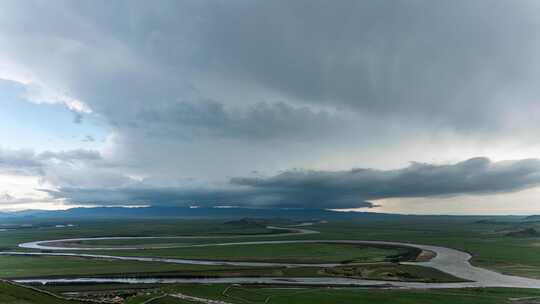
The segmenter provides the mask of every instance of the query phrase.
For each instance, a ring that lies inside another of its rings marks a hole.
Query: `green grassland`
[[[346,287],[334,288],[296,287],[240,285],[206,285],[202,284],[168,285],[107,285],[80,285],[46,286],[40,287],[51,291],[59,296],[49,294],[7,283],[0,281],[0,303],[5,304],[79,304],[86,303],[81,300],[68,300],[67,296],[84,299],[101,300],[118,296],[124,298],[126,304],[184,304],[192,302],[168,296],[180,293],[206,299],[220,300],[233,304],[297,304],[310,303],[325,304],[350,303],[435,304],[455,303],[476,304],[497,304],[510,303],[523,304],[538,303],[540,299],[540,290],[500,288],[468,289],[414,290],[389,289],[350,288]],[[72,292],[80,292],[74,296]]]
[[[0,276],[4,278],[39,277],[61,277],[90,276],[123,277],[127,276],[134,277],[274,277],[278,276],[303,277],[346,277],[379,280],[394,280],[424,282],[455,282],[460,280],[447,274],[431,268],[409,265],[401,265],[393,263],[383,263],[371,265],[355,265],[326,268],[316,267],[301,267],[297,268],[275,267],[266,267],[262,268],[246,267],[214,266],[132,262],[128,261],[108,260],[94,260],[72,257],[29,257],[11,256],[0,258]]]
[[[509,237],[506,232],[527,227],[535,227],[540,230],[540,222],[521,222],[500,220],[486,223],[474,217],[429,217],[425,218],[413,217],[391,222],[381,221],[367,224],[354,221],[342,222],[335,222],[313,228],[322,230],[325,238],[343,239],[361,236],[367,240],[407,241],[422,244],[436,245],[459,249],[471,253],[473,257],[471,262],[475,265],[495,270],[503,273],[540,278],[540,237]]]
[[[345,288],[298,288],[233,286],[224,293],[225,288],[218,286],[199,286],[178,286],[169,288],[166,292],[179,292],[205,298],[219,299],[232,303],[249,303],[288,304],[293,303],[297,304],[308,303],[326,304],[345,303],[409,303],[413,304],[432,303],[442,304],[447,303],[491,303],[508,303],[509,299],[513,299],[512,303],[533,303],[529,297],[540,299],[540,291],[523,290],[519,289],[473,289],[451,290],[404,290]],[[528,298],[528,302],[515,300],[519,298]]]
[[[186,300],[175,298],[167,296],[168,297],[159,298],[146,303],[147,304],[193,304],[198,302],[186,301],[188,300]]]
[[[109,260],[88,259],[76,257],[54,257],[10,256],[0,256],[0,277],[5,278],[38,277],[71,276],[82,275],[89,276],[99,274],[113,274],[175,272],[180,273],[202,272],[210,270],[215,270],[217,271],[227,269],[227,267],[223,266],[186,265],[178,264],[152,263],[153,262],[143,263],[131,261]]]
[[[198,236],[202,235],[209,236],[215,235],[216,239],[208,239],[207,241],[211,242],[216,240],[225,235],[275,234],[280,232],[274,230],[268,229],[261,225],[255,225],[245,226],[224,224],[223,220],[219,221],[215,220],[184,220],[180,219],[176,220],[99,220],[93,221],[85,220],[81,221],[69,220],[57,220],[51,223],[35,219],[27,219],[25,220],[20,220],[20,224],[31,224],[32,226],[23,228],[4,231],[0,231],[0,250],[9,250],[16,249],[19,243],[41,240],[87,237],[114,236]],[[53,226],[56,224],[71,224],[76,226],[59,228]],[[147,240],[144,242],[152,242],[152,240]]]
[[[505,273],[540,278],[540,238],[519,235],[509,236],[508,231],[530,228],[540,229],[540,222],[524,222],[514,218],[426,216],[393,216],[386,218],[376,218],[362,217],[339,221],[333,220],[323,224],[317,224],[307,228],[322,232],[318,234],[281,237],[269,237],[265,236],[249,237],[247,235],[273,232],[260,225],[239,226],[224,224],[224,220],[143,220],[93,221],[71,222],[77,226],[68,228],[56,228],[48,226],[40,226],[39,222],[32,222],[34,228],[4,231],[0,232],[0,250],[20,250],[16,244],[29,241],[66,238],[108,236],[137,236],[216,235],[215,239],[206,239],[182,240],[191,243],[236,242],[262,240],[301,239],[334,239],[381,240],[411,242],[444,246],[469,251],[473,256],[473,264]],[[284,246],[272,245],[271,250],[267,245],[253,246],[244,246],[164,249],[160,250],[116,251],[112,252],[100,251],[95,253],[121,255],[138,255],[210,259],[252,260],[309,261],[318,262],[322,261],[373,260],[383,260],[392,253],[382,252],[377,248],[369,249],[339,244],[296,244]],[[96,273],[123,272],[127,269],[131,269],[130,273],[145,272],[177,271],[176,265],[157,265],[157,263],[119,263],[114,267],[107,267],[112,264],[94,265],[98,261],[80,260],[69,270],[62,273]],[[23,257],[12,257],[0,256],[0,265],[22,265],[28,262]],[[34,272],[38,275],[49,275],[53,272],[68,268],[55,267],[55,263],[46,263],[51,270],[44,269]],[[15,270],[7,267],[0,275],[4,277],[12,275]],[[223,239],[219,237],[240,234],[247,236]],[[126,245],[134,240],[123,240]],[[17,275],[21,275],[25,272],[21,270]],[[154,242],[164,242],[158,239]]]
[[[81,301],[64,299],[45,293],[41,292],[31,289],[23,287],[0,281],[0,303],[5,304],[81,304],[86,303]]]
[[[121,294],[125,299],[127,304],[141,304],[150,299],[169,294],[183,294],[208,299],[219,300],[234,304],[310,304],[314,303],[321,304],[351,303],[416,304],[443,304],[447,303],[484,304],[501,304],[506,303],[527,304],[540,302],[540,290],[503,288],[418,290],[354,288],[346,287],[334,288],[328,287],[322,288],[294,286],[289,287],[277,286],[229,285],[217,285],[189,284],[187,285],[164,285],[143,290],[130,285],[122,287],[117,285],[110,288],[111,292]],[[150,303],[169,303],[174,304],[191,303],[170,297],[165,297],[158,300],[151,301]],[[70,286],[46,287],[57,292],[72,290]],[[99,285],[100,293],[104,292],[103,287]],[[77,291],[80,287],[74,286]]]
[[[484,303],[508,303],[509,299],[524,297],[540,297],[540,292],[534,292],[519,290],[500,289],[480,290],[476,289],[464,290],[440,290],[418,291],[358,289],[348,288],[329,289],[325,288],[301,288],[297,289],[285,288],[258,288],[234,287],[228,290],[225,295],[216,293],[201,286],[197,289],[181,287],[183,293],[215,298],[234,303],[255,303],[284,304],[293,303],[297,304],[308,303],[328,304],[333,303],[409,303],[413,304],[430,303],[473,303],[477,304]]]
[[[402,258],[405,260],[411,251],[415,251],[413,248],[384,246],[378,246],[350,244],[310,243],[294,243],[290,244],[274,244],[242,245],[211,247],[177,248],[165,249],[151,249],[130,251],[124,250],[119,253],[124,256],[145,256],[175,258],[219,260],[240,261],[275,262],[292,263],[368,263],[394,261]],[[119,254],[118,251],[103,251],[100,253],[111,254]],[[412,253],[412,260],[417,255]]]
[[[540,278],[540,238],[533,233],[520,233],[525,229],[540,229],[540,222],[526,222],[516,218],[454,217],[411,217],[367,218],[350,219],[313,225],[309,229],[318,230],[320,234],[274,237],[267,235],[276,232],[259,225],[238,226],[227,224],[222,220],[204,220],[86,221],[73,223],[76,227],[58,228],[33,222],[33,227],[0,232],[0,250],[22,250],[16,244],[29,241],[67,238],[107,236],[136,236],[215,235],[215,238],[165,241],[169,243],[202,243],[292,239],[363,240],[383,240],[438,245],[464,250],[472,254],[474,264],[506,273]],[[457,279],[430,268],[396,264],[388,261],[406,253],[399,247],[379,247],[324,243],[320,244],[294,244],[188,248],[175,248],[155,250],[121,251],[96,251],[101,254],[162,256],[201,259],[220,259],[262,261],[314,262],[346,262],[342,266],[331,268],[309,267],[292,268],[274,267],[262,268],[188,265],[60,257],[0,256],[0,277],[103,276],[219,277],[240,276],[336,276],[373,279],[431,282],[451,282]],[[266,303],[270,304],[291,303],[438,303],[540,303],[540,290],[499,288],[432,290],[416,290],[300,287],[204,285],[189,284],[179,285],[163,285],[127,286],[96,285],[92,288],[119,292],[128,287],[122,294],[128,304],[140,304],[149,299],[173,293],[182,293],[204,298],[218,299],[231,303]],[[0,303],[15,304],[79,304],[80,302],[63,299],[4,283],[0,285]],[[86,285],[72,286],[45,286],[59,294],[72,288],[87,291],[90,287]],[[164,296],[149,303],[190,303],[185,300]],[[101,241],[113,245],[131,245],[141,240]],[[154,239],[153,244],[163,244],[163,239]],[[244,235],[237,238],[221,238],[238,234]],[[375,261],[375,264],[355,264]],[[256,238],[249,235],[264,233]]]

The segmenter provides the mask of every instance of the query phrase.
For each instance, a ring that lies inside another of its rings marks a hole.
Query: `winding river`
[[[409,288],[453,288],[476,287],[503,287],[540,288],[540,280],[515,276],[506,275],[471,265],[469,261],[472,256],[468,253],[454,249],[438,246],[399,242],[348,240],[270,240],[264,241],[230,242],[204,244],[165,246],[107,247],[80,247],[62,246],[62,243],[101,240],[147,239],[191,239],[216,238],[216,236],[176,236],[174,237],[114,237],[80,238],[39,241],[19,244],[21,248],[65,252],[0,252],[0,255],[57,256],[69,256],[102,259],[110,259],[149,262],[157,262],[183,264],[265,267],[273,266],[294,267],[329,267],[343,265],[334,263],[316,264],[226,261],[160,258],[146,257],[132,257],[78,253],[64,251],[157,249],[165,248],[204,247],[271,244],[314,243],[329,243],[402,246],[411,247],[435,253],[434,257],[428,262],[402,262],[406,264],[431,267],[467,281],[456,283],[430,283],[366,280],[353,278],[315,277],[245,277],[223,278],[76,278],[22,279],[15,281],[21,283],[174,283],[254,283],[267,284],[322,285],[390,287]],[[257,237],[272,237],[311,234],[317,234],[317,231],[296,227],[278,227],[268,226],[269,229],[288,231],[278,234],[218,237],[220,238]],[[300,226],[309,226],[308,222]]]

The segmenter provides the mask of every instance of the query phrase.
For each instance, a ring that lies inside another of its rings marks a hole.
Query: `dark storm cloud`
[[[333,194],[327,195],[308,189],[302,193],[298,191],[276,192],[272,190],[243,188],[222,189],[208,188],[189,189],[183,188],[166,188],[154,187],[148,188],[143,187],[111,188],[78,188],[64,187],[59,190],[42,190],[57,198],[61,198],[81,204],[115,205],[129,205],[146,204],[158,206],[162,205],[211,207],[218,206],[232,206],[258,208],[339,208],[372,207],[371,203],[360,200],[356,197],[350,197],[346,195],[339,195]]]
[[[350,168],[362,163],[386,168],[402,166],[404,160],[463,159],[502,147],[536,144],[540,117],[540,30],[540,4],[536,1],[473,0],[377,1],[278,0],[274,1],[60,1],[2,1],[0,12],[0,63],[11,68],[1,76],[27,84],[19,75],[30,75],[30,84],[39,94],[65,104],[86,121],[96,119],[111,129],[104,148],[108,159],[93,152],[48,152],[38,155],[0,155],[0,167],[40,168],[42,177],[61,190],[50,193],[77,203],[231,204],[235,205],[334,208],[369,206],[366,200],[397,197],[417,197],[506,192],[538,185],[537,160],[496,163],[481,158],[446,166],[417,163],[400,170],[357,169],[346,171],[290,171],[268,178],[236,178],[227,183],[225,177],[242,176],[250,171],[273,172],[288,168]],[[193,176],[208,186],[191,188],[181,182]],[[516,153],[508,148],[495,157],[500,160]],[[227,184],[222,190],[209,185],[215,181]]]
[[[270,178],[236,178],[231,181],[238,185],[249,186],[255,189],[271,190],[276,192],[313,193],[318,193],[336,197],[348,195],[368,200],[385,198],[441,196],[467,194],[481,194],[499,192],[507,192],[519,190],[540,184],[540,159],[530,159],[515,161],[492,162],[486,158],[474,158],[466,161],[451,165],[437,165],[414,163],[403,169],[386,171],[370,169],[357,169],[331,172],[323,171],[289,171]]]
[[[474,158],[456,164],[448,165],[437,165],[414,163],[404,169],[392,170],[356,169],[345,171],[308,171],[298,170],[285,172],[269,178],[232,178],[231,183],[234,188],[217,190],[212,188],[200,189],[158,188],[138,187],[106,189],[93,189],[65,188],[51,194],[81,203],[108,204],[145,203],[154,205],[195,205],[204,206],[227,205],[255,207],[306,208],[345,208],[372,207],[371,203],[365,201],[387,198],[450,196],[469,194],[484,194],[510,192],[540,185],[540,159],[530,159],[511,161],[492,162],[486,158]]]
[[[149,106],[139,112],[131,125],[140,128],[142,132],[159,130],[163,133],[168,132],[188,138],[204,136],[227,138],[246,139],[254,141],[267,140],[278,138],[293,138],[297,140],[311,140],[326,135],[339,126],[344,126],[346,122],[340,122],[331,114],[326,111],[315,111],[305,106],[292,106],[282,102],[272,103],[257,103],[242,109],[228,109],[221,103],[214,101],[205,100],[194,102],[183,102],[158,108]],[[170,127],[175,125],[182,125],[182,128]]]
[[[229,106],[246,107],[245,112],[252,111],[254,103],[278,96],[288,105],[312,107],[324,106],[343,111],[352,110],[359,114],[391,118],[402,122],[455,129],[465,132],[501,132],[509,122],[538,125],[523,109],[539,112],[536,101],[540,73],[538,4],[535,0],[518,2],[465,0],[451,1],[302,1],[231,1],[226,3],[211,1],[162,1],[158,4],[144,1],[118,1],[114,3],[61,1],[55,6],[39,2],[7,4],[4,29],[13,41],[1,47],[23,64],[31,65],[42,76],[60,83],[54,83],[88,104],[91,109],[105,117],[121,131],[138,119],[145,119],[139,113],[151,106],[151,111],[184,106],[188,103],[202,103],[196,110],[205,110],[205,99]],[[238,130],[258,126],[257,120],[242,116],[226,117],[210,108],[204,118],[195,122],[188,119],[170,120],[151,131],[156,135],[195,124],[210,128],[222,124],[224,119],[238,119],[241,126],[230,132],[241,137],[247,134]],[[305,129],[274,127],[273,136],[291,140],[289,134],[298,132],[301,137]],[[294,125],[297,116],[284,113],[281,118],[285,125]],[[365,127],[365,121],[359,119],[345,128],[356,129]],[[47,63],[35,59],[41,48],[49,57]],[[32,11],[39,11],[34,22],[28,22]],[[307,116],[317,111],[310,108],[301,108]],[[312,127],[319,126],[313,119],[306,122]],[[25,21],[24,34],[18,25]],[[243,97],[246,92],[256,100]],[[335,133],[344,128],[333,128]]]
[[[208,24],[203,28],[202,43],[211,63],[221,67],[223,74],[234,75],[246,81],[254,79],[262,84],[310,103],[321,103],[335,106],[344,105],[356,111],[387,115],[403,119],[419,117],[469,131],[486,125],[497,126],[505,117],[501,109],[513,108],[516,102],[532,106],[534,99],[517,96],[520,89],[533,90],[538,78],[538,32],[534,29],[539,26],[537,2],[468,1],[292,1],[243,2],[239,5],[216,6],[208,12]],[[508,94],[518,98],[509,98]]]

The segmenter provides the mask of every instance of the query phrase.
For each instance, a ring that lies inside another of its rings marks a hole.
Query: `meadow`
[[[218,300],[233,304],[288,304],[292,303],[305,304],[365,303],[402,304],[444,304],[448,303],[483,304],[496,304],[509,303],[524,304],[537,303],[540,299],[540,290],[501,288],[440,289],[420,290],[385,289],[353,288],[346,287],[330,288],[291,286],[287,287],[279,286],[233,285],[200,285],[189,284],[185,285],[165,285],[146,288],[142,286],[120,285],[110,286],[109,289],[101,285],[85,287],[97,293],[111,292],[110,295],[119,294],[124,295],[126,304],[149,304],[168,303],[172,304],[193,303],[189,301],[183,301],[166,295],[182,294],[207,299]],[[47,289],[58,293],[80,291],[82,286],[48,286]]]
[[[184,235],[217,236],[209,239],[167,240],[167,243],[186,244],[224,242],[236,242],[260,240],[315,239],[339,240],[346,239],[395,241],[444,246],[467,251],[473,255],[472,264],[505,273],[540,278],[540,238],[532,236],[509,236],[509,232],[540,228],[540,223],[513,217],[392,216],[387,218],[361,217],[315,224],[308,228],[322,232],[317,234],[277,237],[263,235],[276,233],[259,223],[231,224],[224,220],[155,220],[91,221],[69,222],[75,226],[67,228],[55,228],[53,224],[66,223],[62,221],[50,222],[30,221],[32,228],[16,229],[0,232],[0,250],[22,250],[16,246],[20,243],[41,240],[82,237],[113,236],[167,236]],[[93,253],[132,256],[155,256],[200,259],[223,259],[234,260],[308,262],[384,262],[395,256],[404,253],[398,248],[384,248],[356,246],[344,244],[278,244],[268,245],[159,249],[153,250],[93,251],[84,253]],[[50,275],[56,272],[63,274],[96,274],[122,272],[134,273],[193,270],[187,265],[165,265],[158,263],[142,263],[111,261],[99,261],[74,258],[64,258],[72,264],[61,268],[54,258],[43,257],[37,262],[27,257],[0,256],[0,277],[33,275],[25,272],[23,266],[17,273],[16,269],[10,269],[9,265],[30,265],[39,263],[44,266],[36,267],[33,276]],[[140,244],[142,240],[106,240],[92,245],[103,245],[99,243],[106,242],[110,245],[120,241],[124,245]],[[226,240],[219,237],[241,234],[246,236]],[[163,239],[148,240],[159,244]],[[253,234],[264,234],[253,238]]]
[[[82,301],[65,299],[45,292],[36,291],[36,290],[12,284],[4,281],[0,281],[0,303],[5,304],[79,304],[88,303]]]
[[[473,254],[472,264],[510,274],[540,278],[540,238],[534,234],[540,223],[517,217],[381,216],[375,218],[365,217],[338,219],[322,222],[317,219],[308,229],[317,230],[319,234],[276,236],[276,231],[265,228],[271,221],[186,220],[182,219],[154,220],[47,221],[29,220],[11,224],[10,229],[0,232],[0,250],[29,251],[16,246],[23,242],[68,238],[110,236],[210,236],[210,238],[190,239],[113,240],[85,241],[84,246],[130,246],[150,243],[176,245],[267,240],[342,240],[346,239],[394,241],[436,245],[460,249]],[[408,247],[364,246],[347,244],[311,243],[307,244],[290,244],[217,246],[194,248],[180,248],[109,251],[91,250],[84,253],[185,258],[317,263],[322,262],[335,262],[343,265],[329,268],[315,267],[246,267],[189,265],[67,257],[0,256],[0,278],[101,276],[112,277],[221,277],[249,276],[310,277],[333,276],[369,279],[426,282],[455,282],[459,279],[430,268],[394,263],[402,257],[411,258]],[[261,286],[201,285],[186,285],[130,286],[85,285],[43,286],[59,294],[76,290],[86,297],[101,297],[101,294],[92,296],[92,288],[109,294],[122,289],[126,303],[137,304],[149,300],[153,303],[190,303],[166,294],[181,293],[234,303],[370,303],[512,303],[533,303],[540,300],[540,290],[495,288],[436,290],[396,290],[360,288],[337,288]],[[30,290],[22,292],[21,287],[4,284],[0,292],[0,303],[18,304],[35,303],[79,303],[54,297],[45,299],[45,295]]]

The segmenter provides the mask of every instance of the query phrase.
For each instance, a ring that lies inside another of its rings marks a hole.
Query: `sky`
[[[421,214],[540,214],[540,44],[540,3],[536,1],[473,0],[289,1],[198,0],[194,1],[15,1],[7,0],[0,2],[0,210],[63,209],[78,206],[234,206],[256,208],[311,208]]]

